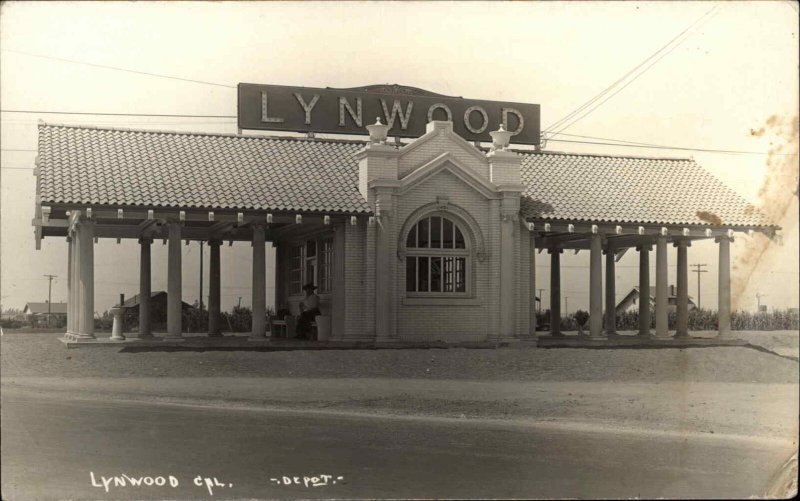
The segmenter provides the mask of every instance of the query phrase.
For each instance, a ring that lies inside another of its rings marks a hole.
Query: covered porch
[[[771,239],[775,236],[776,227],[756,226],[736,226],[632,224],[598,223],[535,220],[527,222],[531,241],[532,261],[531,269],[535,270],[536,253],[547,251],[550,257],[550,333],[538,336],[537,344],[544,347],[643,346],[693,346],[745,345],[731,332],[731,244],[736,233],[752,236],[755,231],[762,232]],[[690,336],[689,326],[688,253],[693,241],[713,239],[718,246],[718,330],[715,336]],[[568,250],[577,253],[587,250],[590,254],[588,285],[590,300],[588,330],[585,334],[567,335],[561,331],[561,254]],[[651,290],[650,255],[655,249],[655,307],[652,313],[649,301],[638,301],[639,332],[618,333],[616,327],[616,302],[615,265],[627,251],[636,251],[639,259],[638,282],[639,290]],[[672,244],[677,250],[676,322],[673,331],[669,327],[669,299],[668,248]],[[531,312],[531,334],[535,336],[536,317]],[[535,287],[535,272],[531,272],[531,287]],[[655,329],[651,330],[652,314],[655,314]]]
[[[324,280],[323,313],[330,316],[331,330],[342,330],[342,308],[337,308],[337,300],[344,295],[344,234],[346,226],[366,225],[368,216],[341,213],[244,211],[152,208],[138,207],[78,206],[74,204],[53,204],[42,208],[34,222],[38,245],[43,237],[65,237],[67,241],[68,279],[68,303],[67,330],[63,340],[67,345],[137,342],[198,342],[198,334],[210,340],[222,338],[221,293],[221,254],[235,242],[251,242],[252,262],[239,264],[251,268],[252,329],[248,335],[224,336],[255,341],[266,341],[269,322],[266,300],[267,275],[265,261],[266,245],[271,244],[277,251],[275,283],[278,310],[283,305],[290,305],[291,314],[297,314],[297,298],[292,296],[292,270],[283,270],[284,258],[299,238],[307,240],[323,235],[326,243],[325,256],[319,257],[325,273],[310,270],[301,277],[317,284]],[[101,239],[115,239],[118,244],[124,239],[136,239],[139,245],[138,327],[126,332],[116,326],[109,338],[95,335],[94,246]],[[182,245],[200,241],[209,245],[208,328],[205,333],[187,333],[183,322]],[[151,319],[152,266],[151,246],[160,241],[167,246],[167,319],[165,332],[154,332]]]

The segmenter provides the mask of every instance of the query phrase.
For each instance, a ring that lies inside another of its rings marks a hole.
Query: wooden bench
[[[280,320],[277,318],[270,318],[270,337],[293,339],[297,337],[296,332],[296,325],[297,321],[296,317],[289,315],[291,316],[286,316],[284,320]],[[313,330],[312,339],[316,339],[316,332],[317,326],[316,322],[311,322],[310,326]]]
[[[281,320],[276,317],[274,318],[270,318],[270,337],[278,338],[281,337],[290,339],[296,337],[296,319],[292,316],[286,316],[284,320]]]

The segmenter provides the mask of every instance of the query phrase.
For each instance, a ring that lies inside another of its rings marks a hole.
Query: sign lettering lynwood
[[[365,127],[380,117],[382,123],[391,125],[389,136],[416,137],[424,135],[427,123],[432,120],[447,120],[453,122],[454,131],[466,140],[491,142],[490,132],[498,129],[501,123],[514,134],[512,142],[519,144],[538,144],[540,133],[540,107],[536,104],[476,100],[445,96],[416,88],[396,85],[376,85],[349,89],[315,88],[239,83],[238,88],[238,125],[240,129],[250,129],[349,134],[367,134]]]

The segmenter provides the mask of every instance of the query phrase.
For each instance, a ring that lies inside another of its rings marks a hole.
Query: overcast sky
[[[738,237],[733,247],[736,306],[754,310],[758,291],[771,307],[798,306],[797,182],[798,34],[796,2],[673,2],[354,3],[190,3],[12,2],[0,6],[0,99],[2,110],[0,294],[3,309],[47,298],[47,274],[55,274],[53,301],[66,299],[66,240],[48,237],[36,252],[32,224],[35,190],[33,173],[38,120],[56,123],[188,131],[236,132],[235,119],[119,117],[7,112],[13,110],[202,115],[236,115],[235,84],[242,82],[320,87],[353,87],[379,83],[401,83],[448,95],[541,104],[544,129],[591,99],[678,36],[671,45],[612,90],[618,93],[552,139],[610,143],[605,138],[676,147],[755,152],[759,154],[729,154],[682,150],[650,149],[549,141],[547,150],[692,158],[784,226],[782,245]],[[96,310],[103,312],[122,294],[138,293],[138,243],[102,241],[96,246]],[[250,245],[238,244],[223,250],[223,308],[250,303]],[[563,259],[566,311],[588,308],[588,253]],[[688,262],[709,264],[703,277],[701,303],[716,307],[716,246],[712,241],[692,245]],[[198,245],[184,248],[184,301],[193,302],[198,296]],[[628,252],[618,264],[618,300],[636,284],[636,252]],[[154,246],[154,290],[166,289],[166,247]],[[541,254],[538,269],[545,305],[549,300],[547,254]],[[206,82],[201,84],[99,67],[106,66]],[[675,253],[670,249],[670,282],[674,283]],[[689,280],[691,296],[696,296],[696,274]]]

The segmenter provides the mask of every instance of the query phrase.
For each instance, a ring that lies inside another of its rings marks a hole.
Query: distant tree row
[[[800,315],[796,309],[785,309],[768,312],[753,313],[745,311],[736,311],[731,313],[732,330],[800,330]],[[718,330],[718,318],[716,310],[694,309],[689,311],[689,330]],[[579,325],[585,328],[589,315],[586,311],[578,310],[573,314],[561,318],[561,331],[579,331]],[[616,327],[618,331],[635,330],[639,329],[639,311],[633,310],[617,314]],[[537,314],[537,330],[549,330],[550,320],[550,312],[547,310]],[[675,329],[677,314],[672,310],[668,315],[668,321],[669,329]],[[655,330],[655,315],[651,315],[651,328]]]

